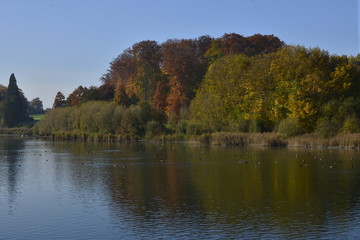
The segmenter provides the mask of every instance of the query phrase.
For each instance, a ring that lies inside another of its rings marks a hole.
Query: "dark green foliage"
[[[176,132],[182,134],[186,134],[187,132],[187,128],[188,122],[185,120],[181,120],[177,123],[176,128]]]
[[[323,105],[321,109],[321,113],[318,121],[317,122],[316,130],[318,134],[324,137],[330,137],[334,136],[339,133],[352,133],[359,132],[360,106],[360,98],[349,97],[344,99],[336,100],[332,100]]]
[[[28,110],[29,114],[43,114],[44,112],[43,105],[42,101],[38,98],[37,98],[33,99],[33,100],[29,102],[29,108]]]
[[[121,122],[121,133],[126,134],[128,134],[138,136],[143,136],[145,135],[146,123],[145,118],[144,120],[143,115],[141,107],[132,105],[124,112],[124,115]]]
[[[86,88],[85,86],[81,101],[82,103],[90,101],[96,101],[100,100],[100,95],[97,87],[93,86],[88,87],[90,88]]]
[[[345,134],[349,134],[356,133],[360,132],[360,123],[359,118],[354,116],[350,116],[345,119],[342,125],[341,132],[341,133]]]
[[[146,135],[147,137],[151,137],[158,136],[164,134],[165,130],[164,125],[156,121],[148,121],[146,125]]]
[[[300,122],[298,118],[288,118],[286,119],[282,119],[279,124],[278,127],[278,131],[282,136],[287,137],[291,137],[299,135],[305,132],[303,130],[301,127],[301,126]]]
[[[28,107],[28,102],[24,95],[22,91],[18,88],[16,79],[14,74],[11,74],[9,81],[9,84],[7,90],[4,108],[4,124],[9,127],[11,127],[15,126],[19,123],[22,122],[27,121],[29,120],[29,116],[27,111]]]
[[[323,118],[320,118],[317,123],[316,130],[317,133],[322,137],[328,138],[329,137],[335,136],[338,132],[341,126],[341,122],[335,120]]]
[[[197,122],[190,121],[187,125],[186,133],[190,135],[200,135],[209,132],[208,128],[207,127],[206,123],[201,122]]]

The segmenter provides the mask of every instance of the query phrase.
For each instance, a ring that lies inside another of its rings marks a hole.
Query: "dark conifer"
[[[8,127],[12,127],[21,122],[28,120],[29,118],[27,110],[28,106],[28,102],[23,93],[21,89],[18,88],[16,79],[14,74],[11,74],[9,81],[9,83],[6,96],[5,105],[4,117],[5,123]]]

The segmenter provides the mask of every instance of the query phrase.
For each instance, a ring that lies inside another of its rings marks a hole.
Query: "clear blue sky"
[[[29,101],[38,96],[43,101],[45,107],[51,107],[57,91],[61,91],[67,96],[78,86],[100,85],[99,79],[106,71],[110,62],[125,49],[142,40],[155,40],[161,43],[170,38],[196,38],[205,34],[215,37],[220,37],[225,33],[236,33],[248,36],[258,33],[275,35],[288,44],[302,45],[306,47],[318,47],[338,55],[355,55],[359,54],[359,15],[360,9],[358,0],[191,0],[81,0],[0,0],[0,84],[7,85],[10,74],[15,73],[19,86],[24,92]]]

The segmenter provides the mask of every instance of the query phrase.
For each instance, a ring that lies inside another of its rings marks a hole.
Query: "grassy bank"
[[[283,137],[278,134],[274,133],[234,133],[221,132],[217,133],[214,133],[209,136],[208,142],[213,145],[229,145],[252,146],[286,147],[294,147],[317,148],[335,148],[352,149],[356,149],[360,150],[360,134],[343,134],[328,138],[321,137],[314,134],[307,134],[299,136],[287,138]]]
[[[320,137],[314,134],[308,134],[295,137],[287,138],[275,133],[247,133],[225,132],[219,132],[210,134],[196,135],[174,134],[151,136],[143,138],[133,135],[118,135],[120,134],[73,132],[56,132],[52,134],[45,136],[54,140],[79,141],[110,142],[121,142],[138,141],[142,140],[149,141],[180,142],[186,142],[194,144],[219,145],[230,146],[254,146],[277,147],[327,148],[360,149],[360,134],[353,134],[339,135],[329,138]],[[14,129],[11,134],[16,134],[17,130],[21,134],[25,134],[32,129]]]
[[[16,128],[0,128],[0,134],[3,135],[15,135],[32,136],[33,134],[33,130],[32,128],[24,127],[20,127]]]
[[[44,114],[31,114],[30,117],[32,117],[35,121],[39,121],[43,118]]]
[[[287,139],[287,146],[290,147],[297,147],[320,148],[336,148],[351,149],[355,149],[360,150],[360,134],[356,133],[358,134],[343,134],[328,138],[324,138],[313,135],[312,134],[304,135],[299,136]]]

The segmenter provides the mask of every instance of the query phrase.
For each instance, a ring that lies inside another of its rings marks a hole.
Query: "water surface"
[[[35,139],[0,137],[0,239],[206,239],[281,238],[346,239],[360,237],[360,153],[356,151],[290,149],[269,149],[192,146],[184,144],[139,143],[129,144],[88,143],[74,142],[54,142]]]

